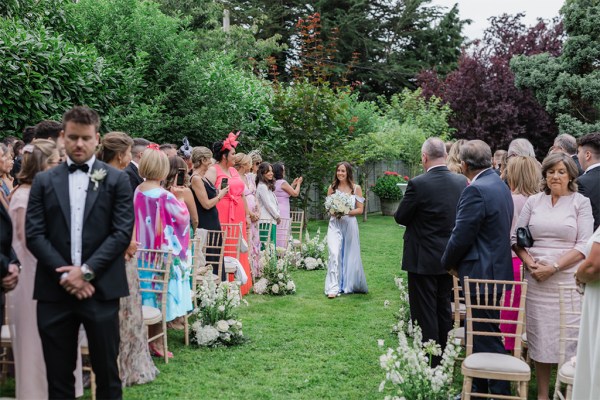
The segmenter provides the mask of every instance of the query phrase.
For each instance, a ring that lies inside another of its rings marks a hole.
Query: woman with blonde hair
[[[109,132],[102,138],[101,143],[96,153],[96,157],[100,160],[122,171],[131,161],[132,157],[131,151],[133,144],[133,139],[123,132]]]
[[[452,144],[448,153],[448,157],[446,163],[449,170],[453,172],[458,174],[462,174],[461,163],[460,156],[459,158],[460,148],[468,141],[464,139],[460,139]]]
[[[146,179],[136,190],[134,195],[135,227],[136,241],[140,243],[141,248],[155,250],[172,250],[175,265],[179,262],[187,260],[190,240],[190,215],[184,202],[179,200],[176,195],[164,189],[161,184],[168,176],[170,168],[169,160],[156,144],[151,144],[143,154],[139,166],[140,175]],[[192,309],[190,288],[184,284],[181,268],[172,268],[167,297],[166,321],[171,321],[184,315]],[[151,293],[142,293],[142,304],[157,308],[157,297]],[[164,356],[164,351],[161,340],[151,343],[150,351],[158,356]],[[160,328],[160,324],[149,326],[149,337],[155,336]],[[140,272],[140,280],[151,278],[150,272]],[[141,286],[151,285],[142,281]],[[173,357],[169,352],[168,356]]]
[[[520,214],[528,198],[533,195],[539,193],[542,178],[540,166],[536,159],[528,156],[513,156],[503,168],[511,192],[514,208],[511,230],[511,235],[516,228],[516,224]],[[513,276],[515,281],[522,281],[521,271],[522,263],[520,258],[512,251]],[[507,333],[514,333],[516,330],[516,325],[512,324],[500,324],[501,331]],[[509,311],[507,312],[501,312],[501,319],[511,320],[515,320],[518,316],[516,312]],[[505,349],[511,351],[514,349],[514,338],[507,337],[505,340]],[[518,307],[521,288],[517,286],[513,300],[513,307]],[[506,295],[505,306],[509,305],[510,294]]]
[[[21,264],[21,269],[18,286],[8,294],[8,316],[12,342],[12,348],[15,364],[16,398],[21,399],[35,399],[48,398],[48,389],[46,375],[46,368],[37,323],[37,301],[33,299],[33,293],[37,264],[37,260],[27,248],[25,234],[25,217],[32,183],[36,175],[57,165],[60,161],[59,153],[54,141],[45,139],[37,139],[23,148],[23,155],[21,169],[17,176],[20,184],[13,193],[8,210],[13,226],[13,237],[12,246]],[[75,371],[76,381],[76,397],[83,396],[81,361]]]
[[[260,218],[260,214],[256,197],[256,182],[248,178],[252,176],[250,173],[253,168],[253,161],[251,156],[243,153],[236,153],[234,160],[234,167],[238,172],[245,185],[244,194],[246,202],[247,225],[248,235],[248,243],[251,243],[249,258],[252,276],[256,278],[259,268],[258,264],[260,253],[259,254],[260,246],[257,250],[254,244],[257,240],[260,244],[259,235],[258,222]]]

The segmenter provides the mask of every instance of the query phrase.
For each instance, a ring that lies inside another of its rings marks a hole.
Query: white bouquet
[[[352,200],[351,196],[345,193],[338,191],[326,197],[325,202],[325,208],[328,213],[333,217],[340,218],[345,215],[348,215],[352,208]]]

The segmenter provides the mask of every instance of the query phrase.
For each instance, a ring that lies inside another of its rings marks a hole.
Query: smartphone
[[[181,169],[181,167],[178,171],[176,182],[176,185],[179,186],[184,186],[185,180],[185,169]]]
[[[228,185],[228,178],[223,178],[221,182],[220,189],[225,189]]]

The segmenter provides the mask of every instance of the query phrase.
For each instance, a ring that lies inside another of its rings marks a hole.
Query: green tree
[[[554,57],[546,53],[532,56],[520,56],[512,58],[511,67],[515,74],[515,82],[518,87],[531,89],[538,100],[556,120],[560,132],[578,136],[590,132],[600,130],[600,70],[598,62],[600,58],[600,27],[597,22],[600,15],[600,0],[567,0],[560,12],[563,18],[563,23],[567,38],[564,43],[562,54]]]
[[[229,0],[226,4],[232,9],[232,23],[247,27],[258,19],[264,21],[257,33],[258,38],[268,38],[278,34],[289,49],[275,54],[282,80],[292,81],[293,74],[289,66],[309,61],[298,57],[301,44],[297,42],[296,23],[302,18],[318,13],[322,21],[323,42],[328,43],[333,29],[338,37],[336,60],[328,60],[330,65],[342,71],[358,57],[355,67],[348,80],[362,82],[361,92],[366,98],[373,99],[382,94],[389,96],[405,87],[415,88],[413,77],[423,69],[435,68],[443,74],[455,67],[463,40],[461,29],[467,21],[459,19],[457,6],[447,10],[437,6],[428,5],[429,0],[371,0],[320,0],[309,3],[296,0],[277,1],[261,0]]]
[[[47,29],[42,25],[25,24],[16,19],[0,18],[0,129],[6,134],[19,135],[25,126],[34,124],[45,118],[59,119],[64,111],[76,104],[84,104],[103,112],[109,109],[112,102],[116,99],[120,83],[127,78],[126,74],[115,70],[114,66],[98,55],[94,46],[73,44],[60,35]]]

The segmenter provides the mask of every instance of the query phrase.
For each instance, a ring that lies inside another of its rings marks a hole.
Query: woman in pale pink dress
[[[237,171],[245,185],[244,194],[246,201],[247,211],[246,209],[247,221],[246,219],[248,234],[248,244],[253,243],[254,237],[259,235],[257,223],[260,217],[258,206],[256,199],[256,185],[254,181],[248,178],[252,169],[252,157],[243,153],[236,153],[234,160],[234,167]],[[249,260],[253,278],[256,278],[259,268],[258,262],[259,252],[256,252],[255,246],[249,245]]]
[[[253,150],[248,154],[252,160],[252,165],[251,172],[246,173],[246,179],[248,183],[248,186],[252,188],[246,197],[248,206],[248,208],[260,218],[260,208],[259,203],[256,197],[256,175],[259,165],[263,162],[262,157],[259,150]],[[251,221],[249,230],[250,234],[249,249],[249,254],[251,262],[251,266],[254,277],[259,277],[262,275],[262,271],[259,260],[260,258],[260,241],[258,224],[258,220],[254,221]]]
[[[298,197],[303,179],[302,177],[296,178],[293,181],[291,185],[284,179],[285,173],[285,167],[283,163],[279,162],[272,165],[275,180],[275,190],[274,192],[279,205],[280,217],[284,226],[278,226],[277,231],[277,247],[287,248],[288,244],[287,241],[289,233],[290,215],[290,197]]]
[[[533,246],[527,249],[516,245],[516,233],[512,233],[511,240],[515,252],[524,263],[528,286],[526,304],[526,325],[529,354],[535,365],[538,394],[538,399],[548,399],[552,365],[559,361],[559,308],[558,289],[560,283],[573,284],[573,275],[584,256],[585,246],[593,231],[593,218],[590,200],[577,192],[577,184],[578,170],[572,158],[562,153],[548,155],[542,164],[543,192],[529,197],[519,216],[517,227],[524,227],[528,226],[534,241]],[[567,359],[575,354],[576,343],[567,344],[566,353]],[[567,307],[578,307],[581,300],[576,297],[567,299]],[[566,320],[567,324],[578,324],[579,317],[572,316]]]
[[[25,216],[32,182],[37,173],[51,168],[58,164],[60,159],[59,153],[54,142],[46,139],[38,139],[24,147],[21,171],[17,176],[20,183],[12,195],[9,207],[9,214],[11,218],[13,227],[13,237],[12,246],[22,266],[18,284],[15,289],[8,294],[8,314],[13,353],[15,362],[16,399],[48,399],[48,390],[45,363],[37,325],[37,301],[33,299],[33,293],[37,262],[36,258],[30,253],[26,246],[25,231]],[[75,377],[76,396],[80,398],[83,394],[81,359],[79,355]]]

